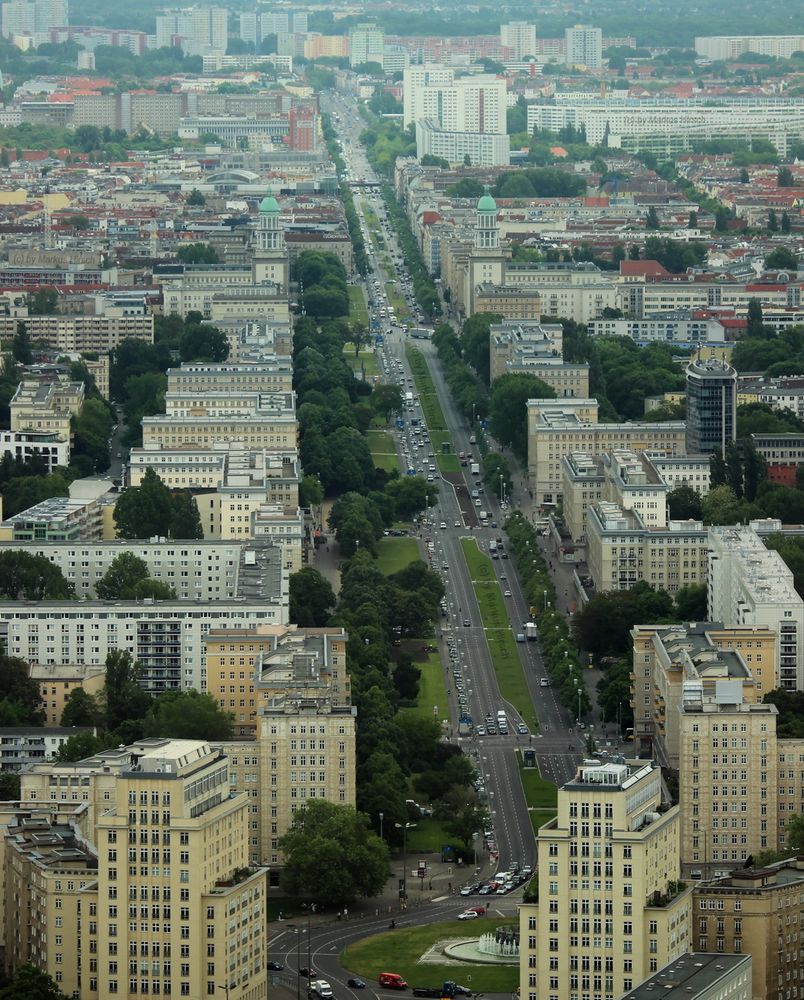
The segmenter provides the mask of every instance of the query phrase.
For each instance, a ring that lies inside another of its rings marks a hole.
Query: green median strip
[[[502,697],[518,711],[533,733],[538,727],[517,646],[502,593],[496,581],[491,560],[480,551],[474,538],[461,538],[461,545],[473,582],[473,587],[480,610],[483,625],[486,630],[486,638]]]

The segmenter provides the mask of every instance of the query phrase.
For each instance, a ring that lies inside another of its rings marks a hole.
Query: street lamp
[[[404,824],[395,823],[395,827],[403,830],[403,870],[401,896],[404,905],[406,904],[407,896],[406,888],[407,866],[407,829],[414,828],[418,825],[409,821]]]
[[[544,603],[544,610],[546,613],[547,609],[547,599],[548,593],[546,589],[543,591]]]
[[[384,813],[379,811],[379,835],[382,840],[383,834],[383,829]]]
[[[578,696],[578,710],[577,721],[580,722],[581,718],[581,688],[580,683],[577,688]]]
[[[229,999],[230,984],[221,985],[215,984],[215,989],[218,990],[224,991],[226,996],[226,1000],[230,1000]]]

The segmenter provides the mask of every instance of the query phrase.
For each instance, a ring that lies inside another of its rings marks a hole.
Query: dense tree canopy
[[[21,549],[8,549],[0,552],[0,596],[7,600],[17,600],[36,601],[73,599],[74,589],[71,583],[64,578],[61,570],[44,555],[34,555]]]
[[[295,813],[292,827],[280,840],[280,847],[286,859],[285,876],[289,890],[296,896],[329,908],[351,904],[358,896],[371,897],[378,895],[384,887],[388,876],[389,855],[387,846],[372,830],[370,818],[352,807],[338,805],[322,800],[309,800]]]
[[[143,476],[140,486],[127,489],[119,498],[115,507],[114,517],[119,536],[125,538],[150,538],[156,536],[186,539],[203,537],[197,506],[194,497],[183,491],[171,492],[154,471],[148,468]]]
[[[335,594],[329,581],[317,570],[313,566],[308,566],[290,576],[289,585],[289,617],[291,622],[301,627],[325,627],[336,602]]]
[[[494,381],[491,387],[489,403],[490,429],[495,438],[506,447],[510,447],[521,461],[527,461],[527,401],[531,399],[544,399],[555,398],[555,390],[537,377],[528,374],[516,373],[504,375]]]

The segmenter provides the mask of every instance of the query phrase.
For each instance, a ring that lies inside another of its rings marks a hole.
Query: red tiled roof
[[[652,260],[641,260],[637,261],[627,260],[620,261],[620,274],[624,276],[638,276],[640,275],[656,277],[664,277],[670,274],[658,261]]]

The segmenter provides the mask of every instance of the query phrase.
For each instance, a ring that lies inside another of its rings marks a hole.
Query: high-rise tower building
[[[525,1000],[570,1000],[583,995],[600,1000],[615,1000],[691,948],[691,890],[680,882],[679,807],[663,808],[661,770],[651,762],[609,763],[588,762],[579,768],[575,778],[558,790],[558,816],[538,830],[539,902],[520,907],[520,996]]]
[[[599,69],[603,66],[602,51],[602,29],[587,25],[578,25],[565,29],[565,61],[568,66],[580,66],[589,69]]]
[[[686,420],[686,449],[688,454],[710,454],[719,449],[725,453],[726,446],[736,439],[737,374],[734,368],[718,358],[708,358],[703,360],[692,360],[686,370],[687,409]]]
[[[528,57],[534,57],[536,53],[536,30],[535,25],[526,22],[518,21],[506,23],[500,26],[500,34],[501,44],[512,49],[514,58],[518,61]]]

